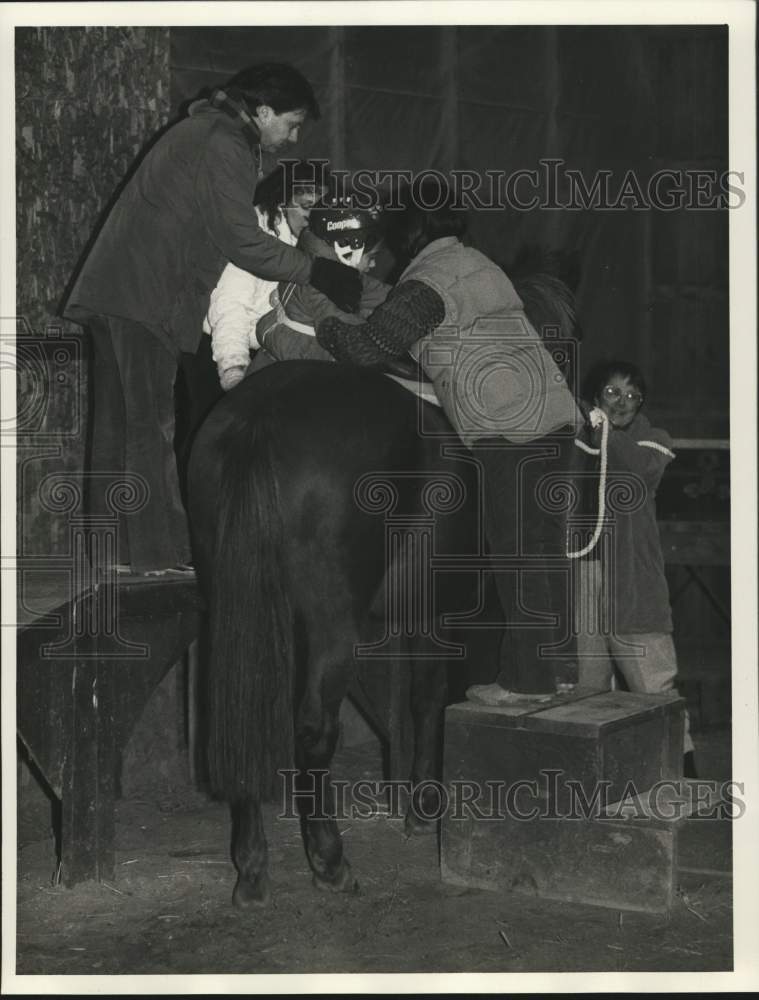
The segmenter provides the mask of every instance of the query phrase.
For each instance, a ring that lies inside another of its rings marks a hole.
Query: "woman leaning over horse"
[[[349,324],[331,316],[317,325],[317,339],[337,360],[376,367],[411,350],[433,383],[442,407],[454,428],[479,461],[484,494],[485,524],[505,623],[496,683],[469,688],[469,698],[491,705],[507,704],[529,695],[551,695],[560,681],[575,680],[576,654],[568,612],[569,564],[566,554],[565,512],[561,508],[562,486],[569,478],[576,432],[584,421],[560,370],[525,315],[523,305],[507,275],[484,254],[460,242],[466,228],[465,212],[453,208],[450,199],[433,210],[411,203],[396,217],[396,249],[410,261],[394,290],[363,325]]]

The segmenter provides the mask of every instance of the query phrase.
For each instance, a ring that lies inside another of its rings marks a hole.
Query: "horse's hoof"
[[[353,894],[355,895],[359,893],[359,886],[357,880],[353,877],[351,869],[349,864],[344,861],[335,877],[330,878],[314,873],[313,878],[314,885],[318,890],[340,893]]]
[[[404,825],[405,834],[407,838],[435,834],[437,829],[437,820],[433,820],[425,819],[419,816],[411,809],[405,816]]]
[[[253,882],[239,876],[233,892],[232,901],[234,906],[239,909],[246,909],[264,906],[269,902],[271,893],[269,880],[267,874],[261,874]]]

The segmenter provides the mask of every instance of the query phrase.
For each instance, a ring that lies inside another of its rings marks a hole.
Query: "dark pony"
[[[267,900],[269,892],[266,844],[260,802],[273,799],[289,812],[285,791],[297,800],[308,858],[317,887],[349,892],[355,885],[334,816],[334,801],[326,775],[336,746],[339,707],[358,668],[370,662],[376,674],[392,677],[391,665],[405,657],[410,675],[410,707],[415,729],[410,777],[414,786],[442,775],[442,718],[446,694],[444,665],[462,652],[440,623],[446,614],[473,615],[480,599],[477,572],[460,572],[465,557],[483,555],[477,463],[460,443],[439,409],[420,400],[380,372],[321,362],[296,361],[274,364],[245,380],[216,405],[197,436],[189,466],[189,503],[199,577],[208,605],[207,665],[208,771],[212,792],[232,805],[233,858],[238,874],[233,900],[238,907]],[[565,337],[572,334],[573,318],[547,290],[553,283],[534,277],[517,285],[540,329],[545,314]],[[410,833],[435,829],[429,802],[412,796],[405,823]],[[413,526],[434,521],[434,542]],[[430,558],[450,570],[431,580]]]

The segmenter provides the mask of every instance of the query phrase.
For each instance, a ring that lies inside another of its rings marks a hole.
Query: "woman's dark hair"
[[[624,361],[613,360],[597,362],[587,374],[583,382],[582,392],[583,398],[590,402],[599,397],[603,389],[608,383],[610,378],[616,375],[627,379],[633,387],[639,391],[644,400],[647,393],[646,383],[641,371],[636,365]]]
[[[311,85],[301,73],[289,64],[267,63],[253,66],[240,71],[226,83],[225,88],[232,97],[242,97],[254,114],[256,108],[265,105],[270,107],[277,115],[288,111],[305,110],[312,119],[320,118],[320,108]]]
[[[399,211],[388,211],[387,216],[387,242],[395,256],[403,260],[409,260],[416,256],[424,247],[435,240],[445,237],[462,238],[467,230],[467,214],[464,208],[455,208],[453,193],[442,183],[430,180],[418,185],[413,184],[407,187],[402,194],[403,208]]]
[[[260,181],[255,190],[254,203],[265,216],[268,229],[276,233],[275,225],[281,205],[291,204],[293,195],[312,188],[317,192],[317,196],[328,186],[330,175],[325,161],[298,160],[282,162],[275,170]]]

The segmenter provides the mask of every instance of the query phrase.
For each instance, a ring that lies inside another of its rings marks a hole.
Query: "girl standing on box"
[[[580,686],[608,690],[616,668],[631,691],[652,694],[673,691],[677,672],[671,610],[656,516],[655,495],[665,469],[675,457],[668,432],[653,427],[642,411],[646,393],[645,379],[637,366],[621,360],[598,364],[586,377],[585,394],[595,429],[587,430],[577,443],[591,455],[595,468],[585,480],[585,497],[592,507],[597,507],[599,465],[602,459],[602,439],[606,437],[604,505],[610,534],[584,557],[576,560],[575,615]],[[694,749],[685,712],[684,776],[695,778]]]

